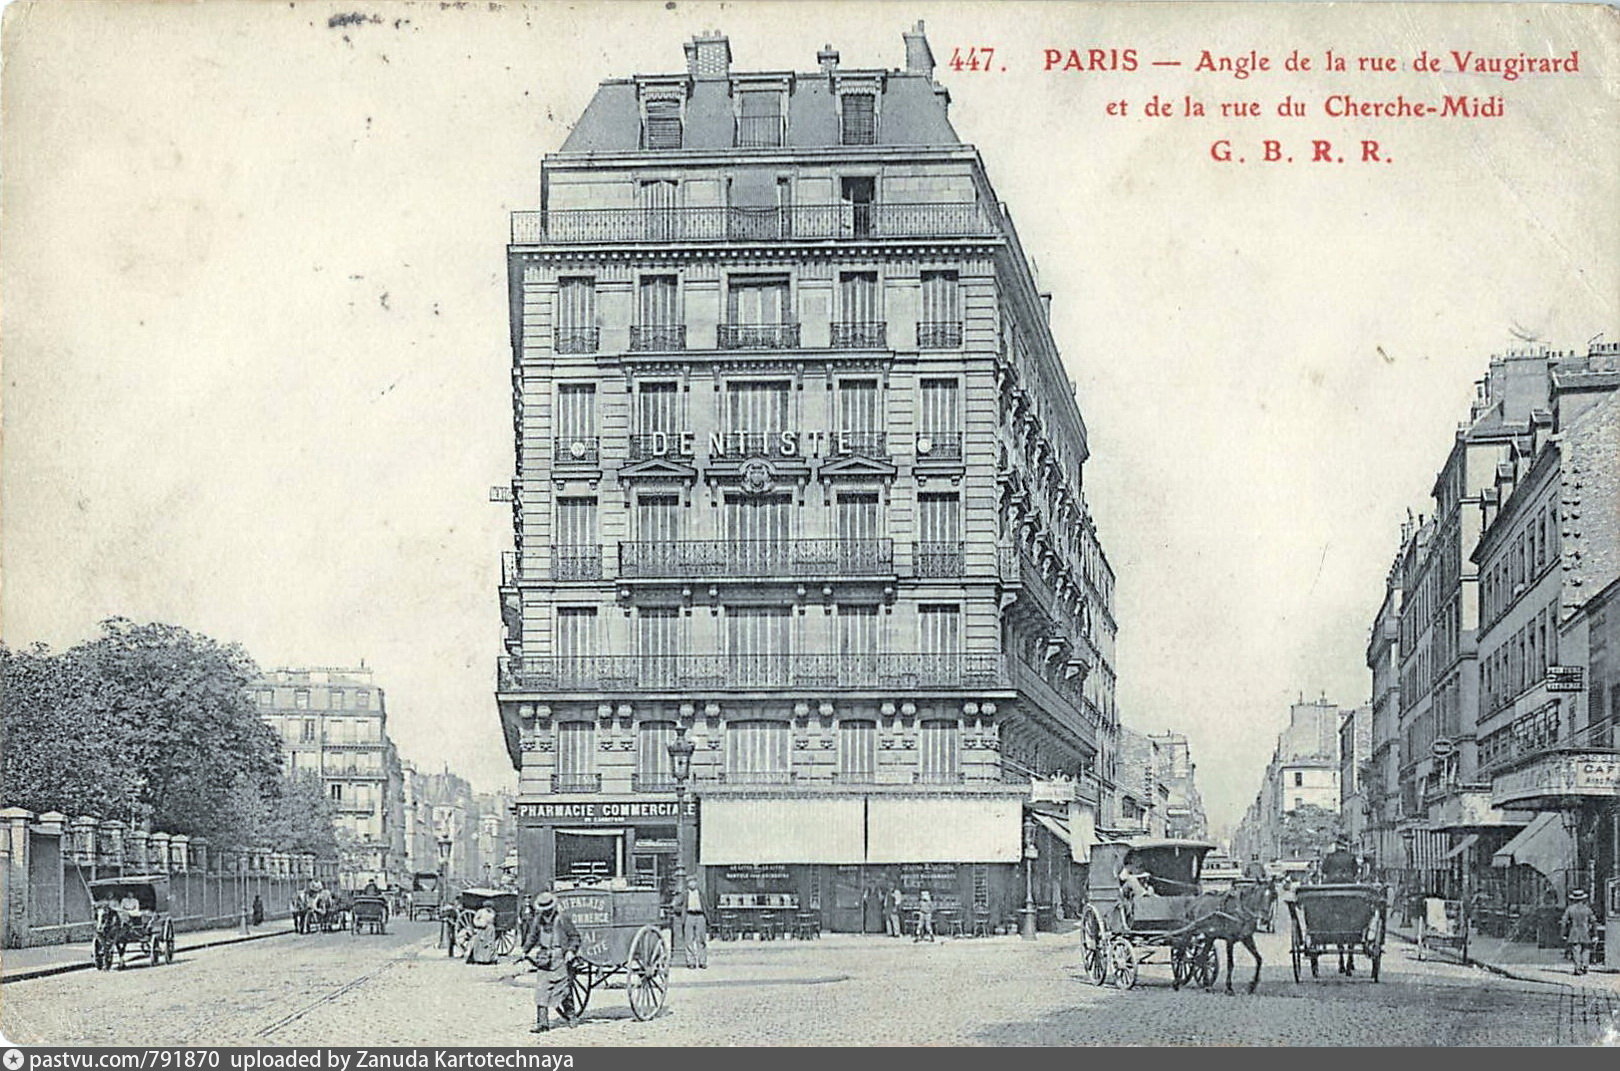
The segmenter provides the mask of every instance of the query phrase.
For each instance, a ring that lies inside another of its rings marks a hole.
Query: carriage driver
[[[142,910],[140,902],[132,892],[126,892],[117,905],[117,910],[122,923],[127,924],[141,917]]]

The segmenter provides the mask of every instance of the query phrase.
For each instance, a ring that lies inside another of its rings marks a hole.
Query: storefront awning
[[[1092,846],[1098,843],[1096,820],[1096,809],[1091,805],[1079,802],[1070,804],[1068,825],[1072,835],[1071,848],[1071,858],[1077,863],[1089,863]]]
[[[865,861],[865,801],[861,799],[750,798],[728,799],[704,798],[700,831],[699,860],[702,866],[789,863],[857,864]]]
[[[1006,863],[1020,861],[1022,841],[1022,801],[1015,798],[998,798],[872,797],[867,802],[867,863]]]
[[[1547,812],[1540,814],[1492,857],[1492,866],[1505,867],[1517,864],[1528,865],[1550,878],[1554,878],[1558,872],[1573,866],[1575,858],[1575,843],[1565,826],[1561,813]]]
[[[1468,834],[1457,844],[1444,854],[1443,859],[1449,860],[1457,857],[1470,849],[1478,841],[1478,834]]]
[[[1044,813],[1031,811],[1031,815],[1038,824],[1047,830],[1064,844],[1072,846],[1072,837],[1066,822],[1059,818]]]

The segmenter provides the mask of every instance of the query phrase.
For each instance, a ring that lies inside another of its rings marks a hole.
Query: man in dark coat
[[[1358,880],[1359,870],[1355,857],[1348,849],[1348,842],[1341,837],[1335,843],[1335,847],[1323,860],[1321,866],[1322,881],[1327,884],[1352,884]]]
[[[555,1008],[566,1025],[573,1026],[578,1016],[572,1005],[571,985],[573,960],[581,945],[581,936],[575,924],[560,909],[555,895],[547,890],[539,894],[534,902],[535,912],[524,934],[523,953],[537,968],[535,995],[536,1020],[531,1032],[539,1033],[550,1029],[549,1012]]]

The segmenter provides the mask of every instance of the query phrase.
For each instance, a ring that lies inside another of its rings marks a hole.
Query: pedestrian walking
[[[1588,970],[1590,946],[1592,942],[1593,916],[1586,891],[1578,889],[1569,894],[1569,902],[1561,917],[1561,928],[1574,964],[1574,975],[1584,975]]]
[[[934,926],[933,922],[934,906],[930,891],[925,889],[919,895],[917,911],[917,925],[914,943],[925,939],[931,942],[935,940]]]
[[[466,940],[467,949],[466,962],[470,964],[488,965],[496,963],[498,959],[497,944],[498,935],[495,925],[497,917],[495,911],[487,904],[478,908],[470,922],[471,931]]]
[[[706,905],[696,878],[691,876],[687,881],[681,906],[683,920],[685,965],[689,968],[706,969],[708,965]]]
[[[524,936],[523,953],[536,966],[535,1001],[535,1023],[530,1032],[540,1033],[550,1029],[550,1011],[555,1008],[565,1024],[571,1026],[577,1021],[577,1010],[573,1008],[571,987],[573,959],[581,944],[580,932],[566,913],[561,912],[554,893],[547,891],[539,894],[534,901],[535,913]]]
[[[897,885],[888,891],[885,898],[885,918],[886,932],[888,936],[897,938],[902,936],[901,924],[902,894],[901,889]]]
[[[256,894],[253,900],[251,910],[251,921],[253,926],[258,926],[263,924],[265,916],[265,910],[261,895]]]

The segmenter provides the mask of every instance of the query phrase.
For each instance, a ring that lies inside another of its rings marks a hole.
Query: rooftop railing
[[[626,578],[679,577],[795,577],[818,576],[877,576],[893,574],[893,541],[887,538],[859,540],[821,539],[795,539],[776,541],[663,541],[623,542],[619,544],[619,576]]]
[[[900,690],[925,688],[976,689],[1007,687],[1008,675],[1001,654],[876,654],[660,655],[547,656],[500,659],[497,686],[505,692],[537,691],[552,692],[604,691],[608,692],[725,691],[815,687],[819,688]]]
[[[514,212],[512,218],[512,243],[517,245],[664,242],[701,242],[893,238],[987,237],[998,233],[994,218],[978,202],[904,203],[847,203],[752,207],[730,206],[703,207],[564,209]]]

